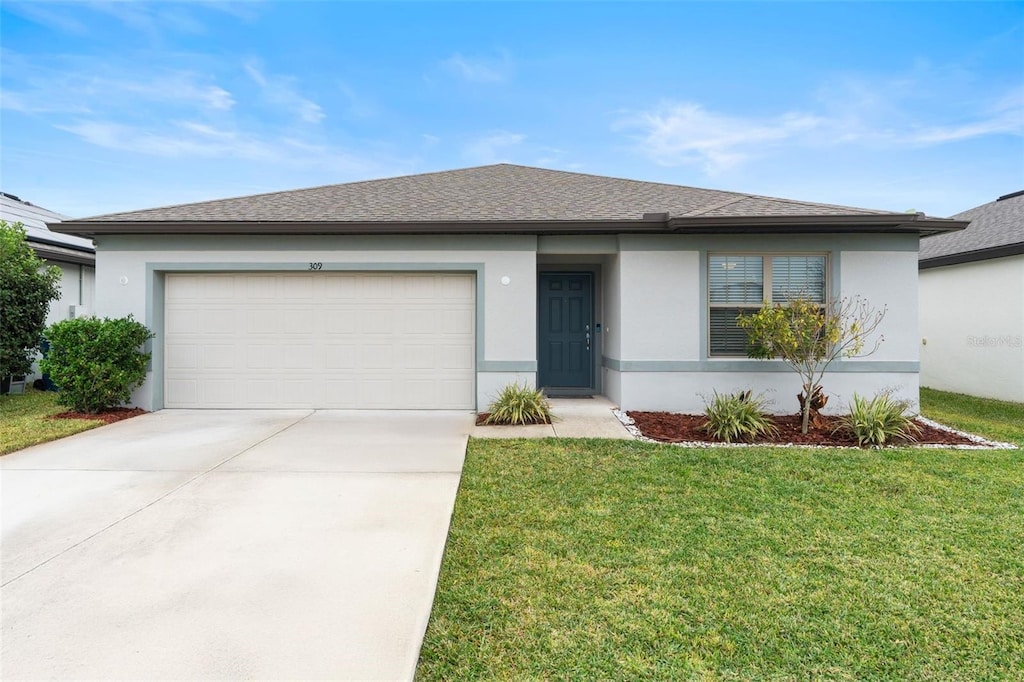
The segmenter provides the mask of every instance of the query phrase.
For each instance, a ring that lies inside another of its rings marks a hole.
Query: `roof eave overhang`
[[[612,221],[482,221],[418,222],[240,221],[219,221],[145,222],[139,221],[117,222],[66,222],[54,224],[51,229],[69,234],[88,237],[117,234],[132,235],[173,234],[250,235],[366,235],[445,234],[609,234],[628,232],[665,233],[666,229],[663,221],[616,220]]]
[[[95,252],[95,247],[69,243],[55,239],[48,239],[37,234],[32,234],[28,236],[27,240],[33,247],[45,245],[63,248],[80,252],[84,254],[89,254],[94,256]],[[59,225],[62,223],[54,223],[54,225]]]
[[[1024,242],[959,253],[923,258],[919,262],[919,269],[921,270],[951,265],[988,260],[1005,257],[1024,254]]]
[[[37,256],[48,261],[87,265],[95,265],[95,254],[92,252],[80,250],[64,245],[56,245],[32,240],[29,244]]]
[[[763,216],[755,218],[722,217],[714,218],[673,218],[667,222],[674,232],[686,234],[754,234],[777,233],[799,234],[804,233],[910,233],[924,236],[965,229],[970,222],[928,217],[921,214],[880,214],[876,215],[788,216]]]
[[[67,221],[48,225],[52,231],[90,238],[99,235],[179,234],[256,235],[460,234],[524,234],[547,235],[600,234],[776,234],[811,233],[913,233],[921,236],[963,229],[969,222],[900,214],[879,215],[716,217],[683,217],[654,220],[552,221],[351,222],[304,221]]]

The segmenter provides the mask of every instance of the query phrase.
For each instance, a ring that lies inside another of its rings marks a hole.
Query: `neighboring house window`
[[[735,324],[741,314],[755,312],[764,302],[783,303],[796,297],[805,297],[824,305],[826,301],[826,255],[735,255],[713,254],[709,256],[709,354],[713,356],[747,356],[746,333]]]

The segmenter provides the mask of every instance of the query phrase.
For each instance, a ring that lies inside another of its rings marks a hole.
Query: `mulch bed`
[[[93,414],[73,411],[64,412],[51,416],[50,419],[70,419],[101,420],[105,423],[108,424],[138,416],[148,412],[140,408],[133,408],[119,407]]]
[[[631,412],[627,413],[633,420],[644,436],[659,441],[672,443],[681,442],[718,442],[702,429],[707,419],[702,415],[689,415],[664,412]],[[801,415],[785,415],[772,417],[778,432],[774,438],[759,438],[753,443],[769,445],[782,445],[791,444],[848,447],[858,445],[856,439],[842,432],[831,433],[839,424],[839,417],[823,415],[824,428],[810,428],[807,434],[801,434]],[[973,441],[961,436],[917,422],[920,431],[915,444],[956,445],[977,445]]]

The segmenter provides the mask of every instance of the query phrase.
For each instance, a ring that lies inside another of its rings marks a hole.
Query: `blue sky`
[[[74,217],[154,206],[502,162],[899,211],[911,209],[947,216],[1024,188],[1024,3],[547,3],[157,2],[24,2],[1,0],[0,19],[0,190]]]

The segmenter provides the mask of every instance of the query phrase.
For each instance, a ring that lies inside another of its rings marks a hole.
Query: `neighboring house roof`
[[[647,232],[721,230],[740,227],[747,231],[778,225],[805,225],[808,231],[823,229],[824,225],[873,226],[880,230],[927,232],[962,228],[956,222],[917,214],[895,213],[739,193],[614,178],[506,164],[342,184],[98,216],[72,221],[56,229],[79,234],[188,232],[226,233],[507,232]]]
[[[40,257],[55,261],[90,264],[95,261],[95,250],[91,241],[83,238],[51,231],[47,226],[67,219],[65,216],[22,200],[18,197],[8,193],[0,192],[0,218],[10,223],[20,222],[24,227],[28,242]]]
[[[1000,197],[996,200],[954,215],[953,219],[970,221],[967,228],[958,232],[923,238],[920,245],[919,262],[921,268],[926,268],[994,258],[1024,253],[1024,191],[1019,191]]]

